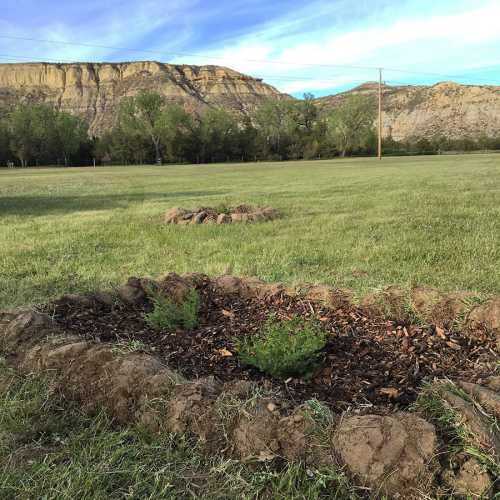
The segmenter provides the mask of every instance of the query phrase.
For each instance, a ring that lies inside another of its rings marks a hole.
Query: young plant
[[[281,321],[272,315],[267,321],[259,335],[241,342],[238,347],[239,355],[244,362],[253,366],[278,378],[286,378],[292,376],[309,376],[318,364],[320,359],[320,352],[326,344],[326,334],[320,328],[319,324],[314,321],[305,321],[296,317],[291,320]]]
[[[145,314],[145,320],[147,324],[153,328],[158,329],[174,330],[177,328],[191,329],[197,326],[200,300],[197,291],[192,289],[187,295],[184,301],[178,303],[158,293],[154,294],[152,299],[153,305],[153,310],[149,313]]]

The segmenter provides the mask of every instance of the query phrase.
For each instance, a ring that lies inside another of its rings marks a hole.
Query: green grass
[[[247,467],[237,462],[219,457],[207,458],[189,438],[170,435],[152,435],[137,427],[125,429],[116,427],[102,414],[91,418],[82,414],[76,406],[60,398],[44,380],[32,378],[17,378],[6,393],[0,393],[0,499],[25,499],[42,498],[46,500],[99,499],[186,499],[190,498],[223,499],[236,498],[249,499],[315,499],[326,498],[355,499],[356,495],[349,486],[343,474],[334,470],[318,470],[296,465],[282,466],[270,464]]]
[[[416,283],[450,290],[465,289],[494,294],[500,292],[500,154],[404,158],[334,160],[330,161],[189,166],[0,170],[0,307],[44,301],[59,294],[112,286],[123,282],[129,275],[154,276],[170,271],[218,274],[231,267],[234,274],[253,274],[267,280],[323,282],[362,291],[389,284],[410,285]],[[186,227],[161,225],[161,215],[172,206],[190,207],[242,203],[273,206],[284,213],[284,218],[266,224]]]
[[[446,290],[465,289],[486,293],[500,293],[500,155],[472,155],[435,157],[345,160],[235,165],[0,170],[0,308],[45,301],[64,293],[88,291],[121,284],[130,275],[157,276],[169,271],[220,274],[230,267],[234,274],[253,274],[267,280],[320,282],[353,289],[359,293],[390,284],[435,286]],[[264,465],[251,469],[235,462],[217,458],[207,459],[189,440],[168,435],[152,437],[138,428],[118,429],[103,415],[91,418],[50,390],[43,380],[18,379],[7,393],[0,393],[0,498],[92,499],[105,498],[354,498],[342,475],[334,471],[308,470],[298,465],[279,469]],[[182,227],[161,225],[161,214],[172,206],[232,206],[242,203],[274,206],[285,216],[271,223],[252,225]],[[116,346],[130,350],[142,349],[141,345]],[[323,415],[322,407],[314,407],[317,414]]]

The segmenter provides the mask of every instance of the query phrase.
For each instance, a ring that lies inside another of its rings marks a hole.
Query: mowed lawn
[[[361,293],[390,284],[435,286],[447,290],[466,289],[489,293],[500,293],[500,154],[435,157],[333,160],[329,161],[185,166],[0,170],[0,308],[42,302],[63,293],[88,291],[117,285],[131,275],[156,276],[169,272],[202,272],[215,275],[227,272],[255,275],[267,280],[291,282],[317,282],[352,288]],[[264,224],[215,226],[163,226],[162,215],[171,206],[193,207],[223,204],[271,205],[284,213],[281,220]]]

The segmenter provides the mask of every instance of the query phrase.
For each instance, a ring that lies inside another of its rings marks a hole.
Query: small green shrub
[[[191,329],[197,326],[200,300],[197,291],[192,289],[182,303],[177,303],[172,300],[157,293],[154,294],[152,299],[153,305],[153,310],[149,313],[145,314],[145,320],[148,325],[156,329],[162,329],[173,330],[177,328]]]
[[[220,214],[224,214],[228,215],[231,213],[231,209],[229,205],[225,202],[222,202],[217,205],[214,208],[215,211]]]
[[[319,324],[314,321],[305,321],[299,318],[293,318],[292,320],[280,321],[272,315],[267,321],[259,335],[241,342],[238,347],[239,355],[244,362],[270,374],[275,377],[284,378],[291,376],[308,376],[318,364],[320,357],[319,351],[326,345],[326,335],[320,328]]]

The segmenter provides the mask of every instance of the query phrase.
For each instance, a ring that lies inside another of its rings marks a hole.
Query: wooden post
[[[378,117],[378,159],[381,160],[382,158],[382,67],[379,70],[379,88]]]

